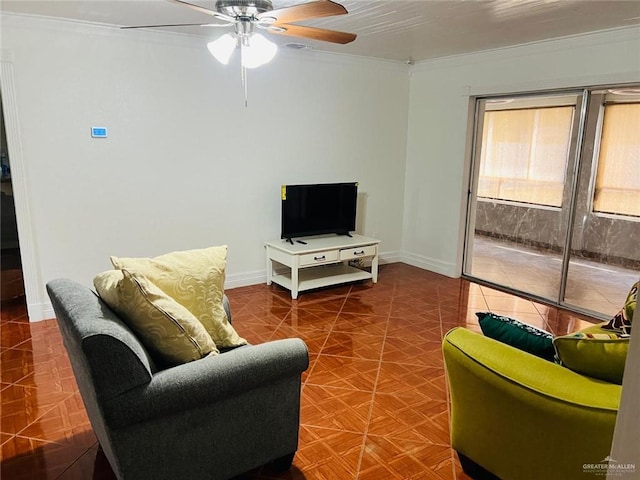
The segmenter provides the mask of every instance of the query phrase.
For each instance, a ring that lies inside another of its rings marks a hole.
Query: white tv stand
[[[299,292],[312,289],[355,281],[370,279],[376,284],[378,273],[378,248],[379,240],[354,234],[352,236],[328,235],[306,237],[294,239],[292,244],[283,239],[266,242],[267,284],[275,283],[290,290],[292,299],[297,299]],[[371,258],[371,272],[350,266],[347,261],[361,258]]]

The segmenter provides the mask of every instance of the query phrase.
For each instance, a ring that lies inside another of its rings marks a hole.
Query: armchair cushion
[[[560,361],[562,365],[574,371],[590,377],[621,385],[629,346],[629,336],[621,336],[611,331],[603,330],[603,324],[591,326],[576,333],[554,338],[553,343]]]
[[[219,246],[202,249],[174,252],[152,258],[125,258],[111,257],[111,261],[115,269],[126,269],[140,273],[146,277],[168,295],[191,312],[204,326],[218,348],[233,347],[246,344],[246,340],[239,336],[228,320],[222,301],[224,287],[227,246]]]
[[[109,270],[94,277],[94,285],[99,295],[127,324],[140,338],[144,344],[157,359],[166,364],[173,365],[188,362],[219,353],[211,337],[202,324],[184,307],[169,297],[155,285],[139,273],[122,270]]]

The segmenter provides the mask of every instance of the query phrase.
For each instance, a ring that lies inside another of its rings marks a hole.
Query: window
[[[478,192],[478,197],[557,207],[561,206],[574,111],[574,106],[551,107],[485,111]]]
[[[627,103],[605,104],[593,201],[593,212],[640,217],[640,103]]]

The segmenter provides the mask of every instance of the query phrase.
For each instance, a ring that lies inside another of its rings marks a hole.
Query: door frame
[[[37,321],[52,317],[53,313],[46,308],[39,300],[44,294],[39,266],[35,251],[35,239],[24,166],[24,159],[18,114],[16,88],[13,69],[13,51],[6,49],[0,49],[0,89],[2,93],[2,100],[8,152],[11,164],[11,174],[21,259],[27,307],[27,313],[29,321]]]

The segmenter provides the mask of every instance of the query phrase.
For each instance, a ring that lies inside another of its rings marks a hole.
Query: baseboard
[[[460,272],[458,272],[455,264],[427,257],[421,255],[404,252],[401,260],[402,262],[419,268],[441,274],[452,278],[456,278],[460,277]]]
[[[379,264],[406,263],[413,266],[452,277],[458,277],[453,273],[455,269],[454,265],[417,255],[409,254],[398,251],[391,251],[379,253]],[[231,289],[248,286],[262,284],[266,284],[266,271],[261,270],[226,275],[225,289]],[[35,303],[27,305],[28,317],[30,322],[35,322],[55,318],[55,314],[52,306],[50,302],[43,303]]]
[[[266,283],[266,271],[262,270],[263,271],[254,271],[236,274],[227,275],[225,281],[225,289],[230,289],[253,285],[264,283]]]
[[[399,251],[393,251],[389,252],[383,252],[379,254],[379,264],[382,265],[387,264],[398,263],[402,262],[402,253]]]
[[[51,302],[46,302],[44,303],[39,303],[27,304],[27,313],[29,322],[36,322],[55,318],[55,314]]]

